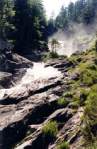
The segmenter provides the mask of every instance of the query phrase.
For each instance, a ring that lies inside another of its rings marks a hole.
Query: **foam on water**
[[[37,80],[41,80],[46,79],[46,80],[52,78],[53,77],[57,77],[61,75],[61,72],[60,72],[56,69],[50,66],[49,67],[45,67],[45,64],[43,63],[34,63],[34,64],[33,68],[31,68],[27,69],[27,71],[24,77],[22,78],[21,83],[21,84],[25,84],[30,83],[33,79],[33,81]]]
[[[42,85],[43,87],[43,83],[51,78],[57,78],[61,76],[62,75],[61,72],[54,68],[50,66],[49,67],[45,67],[45,64],[43,63],[34,63],[34,66],[31,68],[29,68],[27,69],[25,74],[18,84],[17,84],[11,88],[7,89],[1,89],[0,92],[0,99],[4,96],[5,92],[7,94],[9,91],[10,93],[10,94],[14,92],[14,93],[18,92],[18,95],[20,91],[21,93],[21,87],[23,91],[23,87],[24,88],[30,85],[31,85],[32,82],[35,87],[35,85],[39,84],[40,87]],[[37,84],[36,83],[37,81]]]

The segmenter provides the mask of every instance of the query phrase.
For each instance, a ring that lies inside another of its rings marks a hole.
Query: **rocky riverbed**
[[[22,64],[22,60],[21,61],[21,67],[18,69],[17,74],[13,75],[11,80],[12,84],[5,89],[4,87],[0,91],[0,149],[12,149],[10,148],[19,149],[29,148],[33,149],[37,148],[38,149],[47,149],[47,148],[51,149],[56,148],[56,145],[59,140],[64,140],[65,137],[71,144],[71,149],[77,149],[80,138],[80,133],[79,127],[81,122],[80,119],[83,113],[83,109],[79,108],[77,113],[75,114],[70,106],[63,107],[65,106],[59,106],[58,101],[65,91],[68,91],[68,82],[77,76],[70,76],[68,72],[69,68],[74,67],[74,64],[66,59],[62,59],[52,60],[48,61],[46,64],[42,63],[35,63],[27,60],[23,61],[27,65]],[[43,140],[42,128],[47,122],[52,120],[56,120],[58,124],[58,133],[56,138],[53,142],[45,141],[45,137]],[[26,70],[23,73],[22,70]],[[28,67],[30,63],[30,68]]]

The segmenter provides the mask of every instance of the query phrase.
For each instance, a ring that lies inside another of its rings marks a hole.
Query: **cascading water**
[[[26,75],[22,78],[21,82],[22,84],[29,83],[30,83],[31,80],[35,81],[36,80],[41,80],[46,79],[46,80],[52,77],[58,77],[60,74],[60,72],[56,69],[50,66],[49,67],[45,67],[45,64],[43,63],[34,63],[34,64],[33,68],[31,68],[27,69]]]
[[[62,75],[61,72],[54,68],[50,66],[49,67],[45,67],[45,64],[43,63],[34,63],[34,66],[31,68],[29,68],[27,69],[25,74],[18,84],[17,84],[11,88],[7,89],[1,89],[0,92],[0,98],[1,100],[3,96],[4,97],[5,94],[13,94],[13,93],[17,95],[18,92],[18,96],[21,92],[22,90],[23,92],[23,93],[28,89],[30,88],[30,85],[36,88],[39,87],[43,87],[43,85],[47,84],[48,81],[49,83],[49,79],[52,78],[57,78],[61,76]]]

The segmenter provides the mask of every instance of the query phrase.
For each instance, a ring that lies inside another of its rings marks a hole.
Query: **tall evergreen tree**
[[[53,16],[50,16],[52,17],[48,20],[47,29],[47,35],[50,36],[54,33],[56,32],[56,28],[55,21]]]
[[[95,7],[93,7],[93,1],[91,0],[87,0],[87,2],[85,6],[85,8],[83,14],[83,21],[88,24],[89,23],[90,23],[94,20],[95,14]],[[96,8],[97,10],[97,6],[96,4]]]
[[[62,6],[59,16],[58,15],[56,19],[56,23],[55,23],[57,28],[62,28],[67,26],[68,24],[68,13],[67,8],[65,8]]]
[[[70,21],[74,21],[75,17],[75,6],[73,2],[71,2],[68,7],[68,18]]]
[[[0,38],[4,39],[5,41],[8,37],[8,35],[11,29],[13,28],[12,19],[14,15],[14,13],[13,9],[14,5],[13,0],[0,0]]]
[[[15,48],[19,53],[23,53],[31,51],[31,49],[35,49],[39,50],[44,48],[46,44],[47,40],[46,31],[46,22],[45,15],[42,4],[41,0],[15,0],[15,8],[16,14],[14,20],[14,24],[16,28],[15,35]]]
[[[69,27],[69,24],[73,23],[71,22],[79,23],[83,23],[87,24],[92,23],[95,19],[96,17],[97,19],[97,0],[78,0],[74,3],[71,2],[67,8],[65,8],[63,7],[60,12],[55,21],[56,27],[60,28],[60,27],[62,28]]]

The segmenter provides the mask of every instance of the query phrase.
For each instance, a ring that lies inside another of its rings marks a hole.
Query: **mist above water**
[[[68,30],[64,29],[65,30],[61,30],[61,29],[51,37],[49,39],[49,48],[50,52],[52,50],[51,46],[51,42],[53,38],[54,39],[58,40],[59,44],[56,48],[56,52],[60,55],[65,55],[69,56],[76,52],[77,51],[84,51],[89,48],[95,39],[95,37],[97,30],[97,21],[95,21],[95,23],[87,25],[80,23],[82,24],[74,24],[70,25]]]

